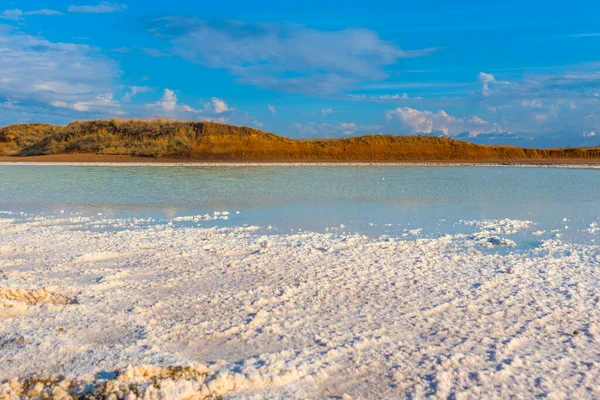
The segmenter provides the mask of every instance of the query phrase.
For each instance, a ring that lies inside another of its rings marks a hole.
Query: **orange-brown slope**
[[[600,148],[539,150],[505,146],[483,146],[442,137],[374,135],[339,139],[294,140],[250,128],[206,122],[184,122],[164,120],[103,120],[95,121],[74,122],[66,126],[57,126],[40,124],[16,125],[0,128],[0,156],[31,156],[79,153],[131,156],[206,161],[481,161],[524,160],[600,160]]]

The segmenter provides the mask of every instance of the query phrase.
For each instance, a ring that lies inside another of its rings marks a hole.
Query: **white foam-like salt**
[[[182,216],[176,217],[171,219],[172,222],[193,222],[206,221],[225,220],[229,220],[229,212],[222,212],[216,211],[211,214],[198,215]]]
[[[141,386],[142,397],[176,398],[196,393],[228,398],[251,396],[266,398],[387,398],[410,397],[501,398],[524,395],[558,398],[591,398],[599,396],[600,362],[600,320],[597,289],[600,282],[600,247],[594,244],[570,243],[556,238],[545,240],[530,250],[511,250],[516,243],[507,237],[518,232],[538,232],[533,221],[505,220],[467,221],[462,224],[478,229],[473,235],[451,233],[424,239],[415,228],[407,239],[388,237],[372,238],[356,234],[299,232],[286,235],[256,233],[259,227],[204,228],[182,224],[148,224],[151,220],[137,219],[28,216],[18,221],[9,214],[0,221],[0,287],[11,293],[37,293],[38,288],[75,301],[55,304],[25,303],[17,297],[0,299],[0,379],[61,374],[83,381],[109,379],[109,372],[132,365],[118,376],[123,387]],[[194,366],[188,377],[152,385],[168,366]],[[0,396],[18,391],[16,382],[0,385]],[[476,250],[483,246],[508,248],[502,252]],[[597,234],[597,222],[589,222],[589,235]],[[100,226],[120,226],[118,231],[91,229]]]
[[[484,220],[466,221],[462,220],[458,223],[469,226],[474,226],[482,230],[482,232],[486,232],[492,234],[500,234],[511,235],[528,228],[534,223],[531,221],[526,221],[509,219],[495,220]]]

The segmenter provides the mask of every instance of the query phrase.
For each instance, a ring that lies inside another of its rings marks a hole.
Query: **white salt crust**
[[[0,382],[0,397],[9,399],[51,395],[58,397],[95,390],[121,398],[183,399],[188,398],[457,398],[596,398],[600,396],[600,247],[593,245],[567,243],[557,239],[545,240],[531,250],[512,249],[510,235],[518,231],[537,232],[531,221],[465,221],[477,231],[473,234],[450,234],[436,239],[414,238],[400,239],[302,232],[288,235],[263,235],[254,227],[220,228],[183,227],[176,224],[151,225],[144,220],[81,217],[13,219],[6,213],[0,221]],[[174,374],[170,366],[188,366],[186,374]],[[596,235],[596,225],[590,220],[590,236]],[[40,380],[18,380],[36,374]],[[112,232],[97,227],[120,227]],[[500,246],[507,251],[487,250]],[[50,378],[59,373],[67,378]]]

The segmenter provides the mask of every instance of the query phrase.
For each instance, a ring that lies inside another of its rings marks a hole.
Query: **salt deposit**
[[[229,212],[222,212],[216,211],[211,214],[184,216],[176,217],[171,220],[174,222],[185,222],[183,221],[192,222],[207,221],[224,220],[228,220]]]
[[[484,231],[482,233],[506,234],[508,235],[513,234],[521,230],[529,228],[533,223],[532,221],[525,221],[506,219],[502,220],[492,220],[470,221],[459,221],[463,224],[469,226],[474,226]]]
[[[512,236],[519,232],[537,233],[540,229],[531,221],[501,220],[462,222],[472,233],[449,233],[433,238],[420,236],[371,238],[356,234],[298,232],[293,234],[267,234],[256,227],[207,228],[139,219],[111,219],[100,215],[51,218],[3,213],[0,219],[0,382],[0,398],[77,395],[125,398],[374,398],[506,398],[513,397],[592,398],[600,396],[600,281],[600,246],[543,238],[533,248],[519,249]],[[597,222],[588,221],[590,239],[598,235]]]

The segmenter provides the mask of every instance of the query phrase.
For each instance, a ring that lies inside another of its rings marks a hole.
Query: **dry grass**
[[[34,290],[16,289],[7,289],[0,286],[0,300],[6,300],[20,302],[30,305],[49,304],[53,304],[57,305],[62,304],[72,304],[76,300],[68,296],[52,292],[45,289]]]
[[[19,379],[6,379],[0,382],[0,400],[25,399],[67,399],[76,400],[125,399],[160,399],[172,398],[176,394],[180,394],[177,398],[196,399],[218,399],[233,389],[219,384],[208,368],[203,366],[193,367],[165,367],[142,366],[131,367],[104,374],[113,377],[105,379],[98,377],[94,378],[89,376],[73,377],[56,375],[52,376],[31,376]]]
[[[600,148],[579,148],[539,150],[505,146],[483,146],[442,137],[373,135],[339,139],[294,140],[246,127],[241,127],[208,122],[185,122],[159,119],[151,120],[114,120],[76,121],[66,126],[56,126],[44,124],[21,124],[0,128],[0,155],[21,156],[80,153],[139,156],[161,158],[216,161],[446,161],[527,160],[549,160],[574,159],[585,160],[600,159]]]

